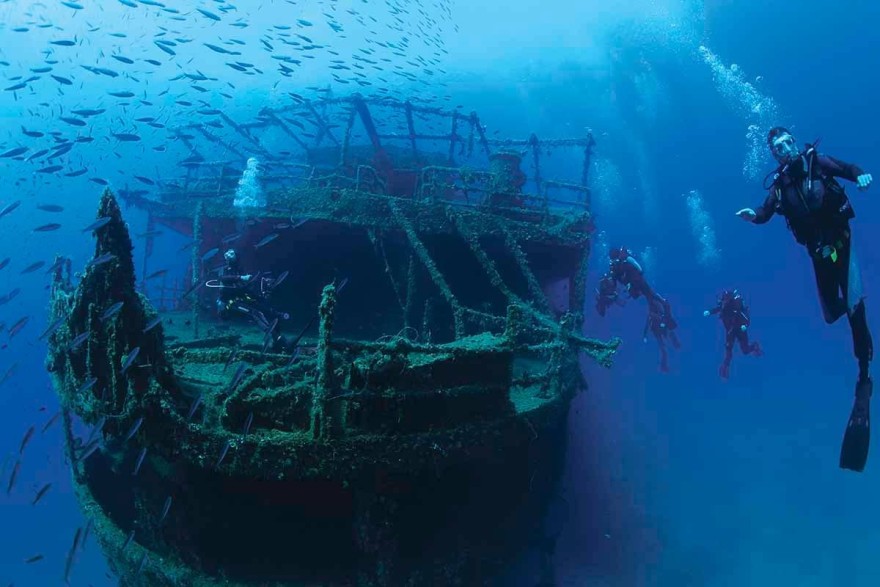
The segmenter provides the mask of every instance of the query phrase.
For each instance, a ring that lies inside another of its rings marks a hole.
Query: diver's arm
[[[736,214],[741,218],[755,224],[763,224],[767,222],[774,216],[776,207],[776,196],[775,191],[771,190],[761,205],[754,209],[750,208],[746,208],[739,210]]]
[[[822,170],[825,174],[855,182],[859,176],[864,174],[863,170],[855,164],[848,163],[827,155],[819,155],[816,160]]]
[[[220,276],[220,280],[223,285],[232,286],[238,285],[242,283],[246,283],[250,280],[252,276],[250,275],[227,274]]]
[[[824,174],[839,177],[857,183],[859,189],[864,190],[868,188],[872,182],[872,176],[855,164],[847,163],[832,157],[825,155],[818,155],[817,161]]]
[[[707,317],[711,315],[717,314],[721,311],[722,307],[722,303],[718,303],[717,305],[709,310],[705,310],[703,314],[706,318]]]

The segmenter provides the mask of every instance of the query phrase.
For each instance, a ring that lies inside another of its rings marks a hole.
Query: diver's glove
[[[703,316],[705,317],[709,317],[710,315],[710,311],[708,310],[704,310],[703,312]]]
[[[871,184],[873,180],[871,174],[865,174],[859,175],[856,179],[858,189],[863,190],[867,190]]]
[[[742,332],[746,332],[747,330],[747,325],[741,325],[740,329]]]
[[[745,208],[738,211],[736,215],[746,221],[753,222],[757,216],[755,210],[751,208]]]

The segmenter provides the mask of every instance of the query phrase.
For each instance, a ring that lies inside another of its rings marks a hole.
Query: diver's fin
[[[870,440],[870,401],[873,385],[872,379],[868,378],[856,385],[856,396],[849,421],[845,432],[841,449],[839,466],[844,469],[860,472],[864,470],[868,456]]]

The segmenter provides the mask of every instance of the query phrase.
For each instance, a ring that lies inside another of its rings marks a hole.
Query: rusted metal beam
[[[418,151],[416,141],[416,135],[414,127],[412,104],[407,100],[405,103],[405,111],[410,142],[414,158],[418,160]]]
[[[234,153],[243,159],[249,158],[243,154],[235,147],[229,143],[218,137],[214,135],[202,127],[198,127],[197,130],[202,134],[209,140],[223,146],[228,150]]]
[[[306,105],[309,111],[314,117],[317,122],[319,133],[316,137],[316,145],[320,144],[322,138],[326,134],[336,146],[340,146],[339,142],[330,130],[329,125],[322,116],[314,107],[310,101]]]
[[[470,119],[471,117],[471,122],[478,135],[480,142],[484,149],[487,157],[491,156],[491,150],[488,143],[484,130],[481,124],[478,116],[476,112],[471,112]]]
[[[305,142],[300,139],[298,135],[294,132],[279,118],[273,114],[269,116],[282,130],[286,134],[292,138],[306,153],[309,158],[311,158],[311,150]]]
[[[372,145],[374,149],[378,150],[382,149],[381,142],[369,109],[368,109],[366,101],[362,99],[356,99],[354,102],[354,106],[359,116]]]
[[[591,131],[587,143],[584,149],[584,161],[582,175],[582,180],[581,182],[583,186],[588,186],[589,172],[591,164],[593,146],[596,145]],[[589,193],[588,191],[587,196],[589,205]]]

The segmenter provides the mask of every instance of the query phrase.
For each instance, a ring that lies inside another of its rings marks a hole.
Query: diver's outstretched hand
[[[859,175],[856,179],[858,189],[863,191],[869,188],[873,180],[871,174],[865,174]]]
[[[745,208],[740,210],[735,214],[744,220],[749,222],[753,222],[757,216],[755,211],[751,208]]]

